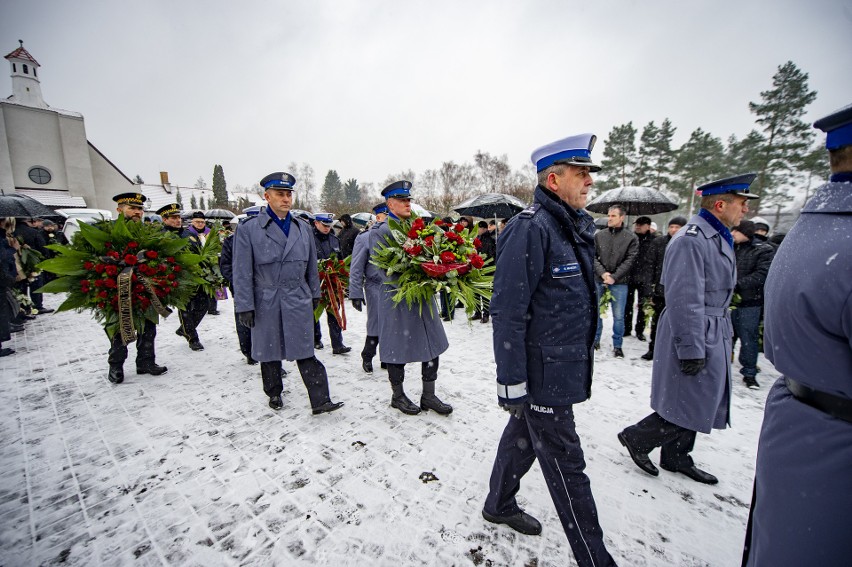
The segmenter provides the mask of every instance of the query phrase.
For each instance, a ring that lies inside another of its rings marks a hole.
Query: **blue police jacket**
[[[523,400],[546,406],[564,406],[584,401],[590,397],[593,365],[593,345],[598,316],[598,302],[594,284],[595,230],[592,218],[582,210],[576,211],[562,202],[550,191],[540,186],[535,189],[534,204],[511,219],[498,239],[494,291],[490,308],[493,325],[493,343],[497,369],[498,397],[500,401],[517,403]]]

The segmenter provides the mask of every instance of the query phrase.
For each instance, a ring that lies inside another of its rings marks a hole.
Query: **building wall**
[[[115,208],[115,204],[112,198],[115,194],[139,190],[138,186],[133,183],[91,145],[87,144],[94,182],[95,190],[91,200],[86,196],[86,201],[89,207],[111,210]]]
[[[13,193],[15,187],[11,161],[9,153],[9,149],[4,114],[5,106],[0,105],[0,187],[6,194]]]

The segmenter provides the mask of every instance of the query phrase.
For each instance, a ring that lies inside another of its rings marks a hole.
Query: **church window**
[[[25,64],[23,64],[23,72],[24,74],[28,74],[28,66]]]
[[[12,64],[13,68],[13,72],[17,72],[16,65],[15,63]]]
[[[52,177],[49,171],[42,167],[37,166],[30,169],[28,174],[31,181],[35,183],[44,185],[50,183]]]
[[[33,71],[33,73],[36,78],[37,76],[37,70],[34,66]]]

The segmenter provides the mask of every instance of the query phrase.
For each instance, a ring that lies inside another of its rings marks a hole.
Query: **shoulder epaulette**
[[[685,234],[689,236],[697,236],[699,232],[699,227],[695,224],[688,224],[686,229]]]
[[[530,218],[534,216],[536,212],[540,209],[541,205],[540,203],[534,203],[519,213],[518,216],[522,218]]]

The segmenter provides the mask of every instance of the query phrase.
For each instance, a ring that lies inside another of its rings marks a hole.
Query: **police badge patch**
[[[699,232],[698,226],[694,224],[688,224],[687,227],[685,234],[689,235],[690,236],[694,236],[698,235],[698,230]]]
[[[562,264],[551,264],[551,273],[553,278],[563,278],[576,276],[580,274],[581,270],[580,266],[578,262]]]

